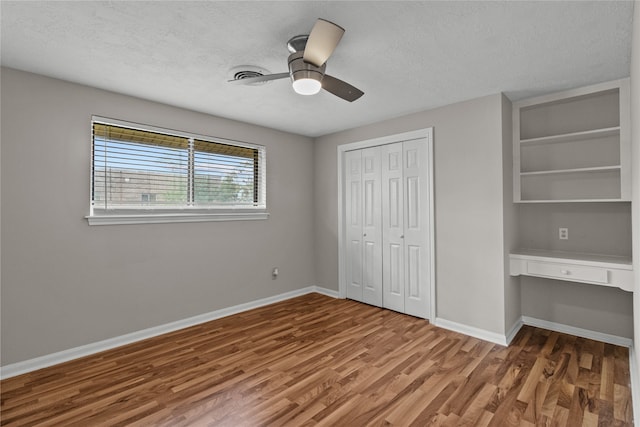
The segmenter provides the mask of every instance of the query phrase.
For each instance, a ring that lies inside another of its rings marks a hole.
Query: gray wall
[[[633,237],[633,260],[635,275],[634,312],[634,341],[636,361],[636,366],[640,366],[640,352],[638,348],[640,341],[640,2],[635,1],[634,5],[631,62],[630,78],[631,82],[631,107],[632,165],[632,197]],[[635,404],[636,409],[640,409],[640,405]]]
[[[533,277],[521,276],[522,298],[522,315],[557,323],[627,338],[633,338],[633,303],[632,294],[617,288],[537,278]]]
[[[313,248],[313,143],[311,139],[181,109],[9,69],[1,69],[2,204],[1,224],[2,240],[2,284],[1,305],[2,365],[21,361],[315,284]],[[104,226],[88,226],[85,216],[89,207],[90,118],[92,114],[207,135],[263,144],[267,151],[267,201],[270,218],[264,221],[250,221]],[[271,269],[276,266],[280,268],[280,278],[271,280]]]
[[[613,202],[611,203],[587,203],[521,204],[520,209],[520,225],[519,229],[520,247],[531,249],[540,249],[589,253],[598,253],[631,257],[631,214],[630,203],[624,202]],[[569,240],[559,240],[558,231],[560,227],[568,227],[569,235]]]
[[[502,118],[503,99],[501,93],[410,115],[318,138],[315,144],[315,200],[316,216],[315,231],[316,275],[319,285],[338,291],[337,146],[343,144],[434,126],[435,200],[435,220],[437,317],[500,334],[505,333],[505,306],[504,275],[505,271],[503,214],[503,141]]]

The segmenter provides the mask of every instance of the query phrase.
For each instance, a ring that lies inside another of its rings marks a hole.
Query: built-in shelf
[[[603,203],[616,202],[620,202],[620,199],[538,199],[536,200],[522,200],[517,203],[526,204],[536,204],[559,203],[574,203],[578,202],[583,203]]]
[[[514,203],[533,203],[613,201],[631,201],[630,179],[629,84],[628,79],[614,81],[520,101],[513,104],[514,180]]]
[[[580,172],[592,172],[605,171],[618,170],[621,168],[620,164],[615,166],[606,166],[596,167],[580,168],[566,169],[550,170],[546,170],[527,172],[521,172],[520,175],[522,176],[541,175],[564,174],[568,174]]]
[[[520,139],[520,144],[524,145],[556,143],[580,141],[599,138],[607,138],[607,137],[619,135],[620,131],[620,126],[607,128],[583,131],[557,135],[525,139]]]
[[[632,292],[634,287],[632,261],[630,256],[617,256],[598,254],[542,250],[534,249],[521,249],[510,253],[510,274],[515,277],[520,275],[583,283],[602,286],[617,287],[626,291]]]
[[[622,79],[524,100],[513,103],[513,194],[515,203],[546,204],[550,206],[522,206],[521,215],[528,210],[544,210],[548,223],[535,222],[530,226],[542,233],[556,233],[553,239],[548,237],[524,240],[521,244],[530,244],[535,241],[542,247],[585,249],[585,253],[537,249],[522,249],[509,253],[512,276],[526,276],[615,287],[629,291],[633,290],[633,270],[630,256],[590,253],[600,248],[624,253],[626,249],[610,243],[599,245],[597,232],[586,237],[585,232],[589,226],[584,221],[620,221],[618,216],[605,217],[593,202],[626,202],[630,206],[618,205],[617,213],[631,208],[631,156],[629,79]],[[558,241],[557,217],[563,217],[560,227],[572,228],[572,221],[576,220],[576,227],[582,231],[577,243]],[[560,203],[583,203],[578,209],[568,209]],[[577,214],[567,215],[566,211],[577,212]],[[523,228],[529,225],[521,222]]]

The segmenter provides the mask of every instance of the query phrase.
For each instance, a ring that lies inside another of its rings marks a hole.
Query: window
[[[265,198],[265,149],[261,146],[207,137],[94,117],[92,123],[91,205],[89,219],[89,224],[223,220],[236,219],[263,219],[267,217]]]
[[[152,193],[142,193],[141,195],[142,203],[147,202],[147,203],[156,201],[156,194]]]

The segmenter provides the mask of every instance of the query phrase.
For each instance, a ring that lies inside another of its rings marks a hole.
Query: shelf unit
[[[633,272],[630,253],[626,256],[601,253],[610,251],[616,254],[628,252],[624,248],[605,240],[595,231],[605,227],[618,233],[630,227],[628,223],[620,221],[630,209],[631,191],[631,163],[629,78],[613,81],[515,102],[513,106],[513,158],[514,203],[539,205],[522,206],[519,216],[528,220],[520,222],[520,244],[540,246],[533,249],[521,249],[510,252],[511,276],[529,276],[620,288],[630,292],[633,288]],[[558,225],[578,230],[578,244],[557,240]],[[539,238],[532,238],[532,229],[540,233]],[[615,202],[616,209],[605,202]],[[531,216],[532,211],[539,214],[535,217]]]
[[[514,136],[514,203],[591,202],[631,201],[630,180],[629,79],[614,81],[516,102],[513,106]]]

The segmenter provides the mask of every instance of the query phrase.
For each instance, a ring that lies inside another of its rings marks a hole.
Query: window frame
[[[89,167],[89,215],[84,216],[89,225],[107,225],[157,223],[221,221],[254,220],[264,220],[269,218],[266,202],[266,148],[261,145],[234,140],[209,136],[182,131],[92,115],[91,120],[91,145]],[[258,160],[257,175],[258,183],[256,192],[257,200],[255,206],[239,205],[214,205],[205,207],[185,204],[178,207],[139,206],[128,208],[114,208],[108,213],[102,211],[96,212],[93,199],[94,137],[93,133],[94,123],[109,125],[197,140],[248,148],[258,151]]]

